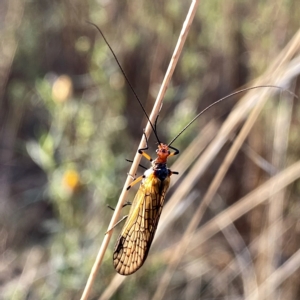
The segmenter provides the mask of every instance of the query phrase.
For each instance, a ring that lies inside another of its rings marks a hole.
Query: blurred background
[[[134,157],[147,120],[123,77],[112,55],[97,30],[85,21],[94,22],[102,29],[146,109],[150,113],[189,7],[189,1],[146,1],[142,0],[40,1],[2,0],[0,6],[0,299],[79,299],[113,213],[106,205],[115,207],[130,167],[126,160]],[[189,299],[299,299],[300,194],[299,175],[299,102],[287,93],[273,90],[266,103],[225,175],[219,182],[219,187],[199,220],[197,228],[181,256],[168,284],[160,284],[168,262],[207,190],[250,112],[231,117],[232,129],[220,137],[217,149],[208,148],[212,138],[217,137],[235,105],[243,95],[224,101],[201,116],[173,145],[180,150],[180,155],[169,161],[178,163],[171,169],[180,172],[166,198],[176,201],[173,209],[165,208],[170,217],[162,220],[160,231],[144,266],[135,274],[125,279],[117,277],[112,262],[112,251],[122,224],[116,228],[91,294],[91,299],[150,299]],[[165,98],[158,123],[158,134],[162,141],[169,142],[197,113],[213,102],[259,78],[266,84],[280,85],[299,95],[299,61],[300,49],[298,1],[227,1],[207,0],[201,1],[180,59]],[[151,136],[149,153],[155,157],[156,141]],[[244,211],[243,198],[257,192]],[[275,190],[279,193],[269,198],[264,194]],[[135,189],[129,195],[129,201],[134,198]],[[263,186],[267,192],[256,191]],[[207,161],[202,154],[210,155]],[[251,99],[245,104],[251,107]],[[124,208],[124,216],[129,208]]]

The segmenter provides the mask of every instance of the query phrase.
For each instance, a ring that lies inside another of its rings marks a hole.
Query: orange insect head
[[[161,143],[158,145],[158,149],[156,150],[157,156],[155,163],[166,163],[167,159],[170,154],[170,153],[168,145]]]

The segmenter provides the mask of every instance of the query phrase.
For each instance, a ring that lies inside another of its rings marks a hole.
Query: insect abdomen
[[[147,257],[158,223],[161,213],[166,193],[168,189],[170,181],[170,172],[166,167],[159,170],[146,171],[146,177],[140,187],[134,199],[132,209],[131,209],[121,234],[116,244],[113,256],[114,262],[114,266],[117,272],[122,275],[130,275],[139,269],[143,264]],[[166,179],[160,180],[155,173],[156,171]]]

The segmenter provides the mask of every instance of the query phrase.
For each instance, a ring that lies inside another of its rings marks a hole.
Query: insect
[[[154,161],[144,150],[148,150],[148,142],[146,147],[137,151],[152,163],[152,167],[145,171],[143,175],[134,180],[128,188],[142,180],[142,182],[134,199],[129,213],[126,222],[118,239],[114,250],[113,257],[114,266],[117,272],[122,275],[129,275],[135,272],[142,266],[146,259],[157,227],[162,210],[166,194],[170,184],[170,178],[172,174],[178,174],[178,172],[172,172],[167,166],[167,158],[179,154],[178,150],[166,144],[159,143],[157,151],[157,157]],[[174,150],[174,152],[170,152],[169,148]]]
[[[117,58],[102,32],[97,25],[90,23],[97,28],[112,53],[130,88],[135,96],[147,118],[152,128],[158,142],[158,148],[156,151],[157,156],[154,160],[144,151],[148,149],[148,142],[145,133],[146,144],[145,148],[138,149],[139,153],[152,163],[151,168],[147,169],[142,176],[135,179],[128,187],[127,190],[141,181],[140,186],[134,199],[126,221],[115,245],[113,256],[113,260],[114,266],[117,272],[122,275],[129,275],[134,273],[142,266],[146,259],[156,231],[166,195],[170,184],[170,179],[173,174],[178,174],[178,172],[172,171],[167,167],[167,159],[178,154],[179,150],[171,146],[178,137],[201,115],[213,106],[226,99],[240,93],[253,89],[265,87],[284,89],[278,86],[266,85],[257,86],[243,89],[230,94],[214,102],[199,113],[183,128],[169,144],[164,144],[159,140],[156,129],[156,122],[153,126],[141,102],[130,83]]]

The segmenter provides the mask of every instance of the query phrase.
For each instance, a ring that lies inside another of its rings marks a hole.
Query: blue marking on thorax
[[[162,181],[164,181],[169,175],[169,170],[166,165],[167,164],[156,164],[154,168],[152,169],[154,169],[154,173],[156,177],[160,179]]]

